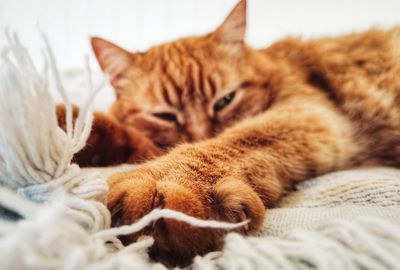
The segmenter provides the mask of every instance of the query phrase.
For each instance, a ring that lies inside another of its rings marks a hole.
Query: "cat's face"
[[[174,42],[155,47],[144,53],[130,53],[106,41],[96,38],[92,40],[93,47],[101,67],[110,75],[112,84],[116,91],[117,99],[112,108],[112,113],[123,123],[134,126],[144,132],[158,145],[162,147],[168,147],[183,142],[190,142],[212,137],[234,123],[246,117],[254,115],[265,109],[270,98],[267,87],[258,67],[251,58],[253,51],[245,46],[243,40],[245,29],[246,15],[245,3],[243,0],[232,12],[221,26],[214,32],[202,37],[193,37],[181,39]]]

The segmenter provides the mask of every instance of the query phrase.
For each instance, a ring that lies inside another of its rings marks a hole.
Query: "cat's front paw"
[[[139,172],[135,173],[117,174],[111,177],[110,182],[110,190],[108,198],[108,206],[112,215],[112,226],[118,226],[133,223],[156,208],[166,208],[176,210],[201,219],[210,219],[210,208],[195,192],[173,181],[158,181],[154,180],[152,173],[144,172],[142,173]],[[218,248],[218,232],[204,228],[199,228],[191,226],[185,223],[176,221],[172,219],[160,219],[136,234],[120,237],[124,244],[128,244],[135,241],[140,235],[150,235],[154,237],[155,243],[150,250],[150,254],[154,259],[159,260],[172,265],[178,265],[187,264],[196,253],[202,254],[210,250],[214,250]]]
[[[115,226],[133,223],[155,208],[166,208],[178,211],[205,220],[217,220],[234,223],[249,219],[248,224],[236,231],[246,234],[258,231],[263,223],[265,208],[257,193],[248,184],[241,180],[227,178],[221,178],[214,182],[196,178],[196,168],[190,167],[175,167],[171,170],[163,170],[145,167],[130,173],[115,174],[110,180],[110,191],[108,199],[108,206],[112,213],[113,225]],[[194,256],[221,248],[223,243],[223,236],[228,232],[225,230],[195,227],[172,219],[161,219],[139,233],[122,238],[125,243],[136,241],[137,237],[144,234],[153,236],[156,242],[149,252],[153,258],[172,264],[180,265],[189,263]]]

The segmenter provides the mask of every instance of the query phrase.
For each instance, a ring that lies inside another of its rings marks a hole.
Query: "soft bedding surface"
[[[284,197],[278,206],[274,209],[268,210],[265,227],[262,233],[268,235],[281,236],[288,233],[294,229],[314,230],[324,223],[336,220],[352,221],[358,217],[367,216],[372,216],[379,217],[400,225],[400,170],[391,168],[361,168],[350,170],[331,173],[305,182],[298,185],[296,191]]]

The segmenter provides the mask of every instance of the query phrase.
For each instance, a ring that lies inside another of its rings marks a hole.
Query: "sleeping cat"
[[[114,139],[119,141],[122,148],[126,148],[126,157],[117,161],[138,160],[166,153],[132,172],[115,174],[111,177],[108,205],[112,212],[114,225],[131,224],[155,208],[171,208],[199,218],[236,222],[249,219],[250,223],[238,231],[244,234],[253,234],[260,230],[268,208],[273,207],[280,197],[297,183],[318,175],[355,166],[369,164],[400,165],[400,27],[389,31],[371,30],[365,33],[307,41],[295,38],[284,39],[262,50],[254,50],[244,43],[246,23],[246,0],[241,0],[215,32],[199,37],[189,37],[155,47],[143,53],[131,53],[105,40],[93,37],[92,45],[101,67],[109,76],[118,97],[111,109],[111,116],[101,115],[102,122],[95,121],[111,139],[106,143],[91,136],[93,144],[109,144],[111,152]],[[156,240],[151,252],[153,257],[175,263],[186,263],[196,254],[202,254],[221,247],[225,231],[197,228],[172,220],[163,218],[139,234],[124,237],[126,242],[134,241],[141,234],[151,234]],[[114,163],[118,155],[108,155],[110,159],[103,162]],[[152,154],[145,154],[147,147]]]

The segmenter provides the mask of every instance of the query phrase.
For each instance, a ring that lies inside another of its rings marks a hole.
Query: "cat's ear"
[[[91,37],[91,44],[95,55],[101,68],[104,72],[110,76],[111,82],[124,72],[131,64],[132,59],[131,54],[127,51],[112,43],[103,39],[95,37]]]
[[[244,42],[246,27],[246,0],[241,0],[234,8],[227,17],[224,21],[217,29],[213,34],[214,38],[221,42],[228,43],[242,43]]]

